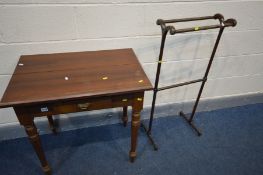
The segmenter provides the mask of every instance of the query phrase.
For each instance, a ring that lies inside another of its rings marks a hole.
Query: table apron
[[[106,97],[90,98],[85,99],[60,102],[47,103],[30,105],[24,106],[16,107],[18,110],[20,114],[21,115],[26,116],[24,115],[29,115],[33,117],[40,117],[42,116],[53,115],[71,113],[87,111],[103,109],[128,106],[133,106],[134,102],[139,99],[143,99],[143,97],[144,93],[134,93],[132,94],[127,94],[111,96]]]

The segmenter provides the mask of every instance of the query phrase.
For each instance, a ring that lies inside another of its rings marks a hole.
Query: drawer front
[[[43,116],[61,114],[79,112],[86,111],[103,109],[119,107],[127,106],[131,106],[133,103],[135,97],[134,94],[125,94],[121,95],[111,96],[105,97],[95,98],[84,100],[74,100],[63,102],[59,102],[47,104],[40,104],[32,106],[28,106],[27,110],[29,110],[30,114],[36,117],[39,116]]]
[[[110,98],[108,99],[90,100],[83,101],[85,100],[79,101],[69,102],[61,103],[54,105],[54,113],[58,114],[69,113],[78,112],[94,110],[107,108],[111,108],[111,100]]]
[[[93,110],[109,108],[112,108],[112,105],[111,98],[107,98],[107,99],[87,100],[74,101],[64,102],[59,102],[51,104],[43,104],[25,107],[29,113],[31,115],[36,117],[41,116],[53,115],[60,114],[70,113],[86,111]]]

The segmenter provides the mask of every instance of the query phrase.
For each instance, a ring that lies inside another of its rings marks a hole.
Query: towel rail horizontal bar
[[[209,16],[197,17],[186,18],[176,19],[162,20],[164,19],[158,19],[157,22],[158,25],[169,23],[185,22],[193,21],[204,20],[215,19],[215,20],[217,19],[221,21],[225,20],[224,19],[224,16],[221,14],[218,13],[213,16]]]
[[[201,78],[203,79],[199,79],[186,82],[180,83],[173,85],[171,85],[159,88],[156,90],[160,91],[168,89],[182,86],[191,84],[204,81],[206,79]]]
[[[219,28],[222,26],[220,25],[212,25],[208,26],[194,27],[189,28],[179,29],[176,30],[172,25],[170,29],[170,34],[173,35],[176,33],[183,33],[195,31],[206,30]]]
[[[173,35],[177,33],[183,33],[196,31],[205,30],[214,29],[224,27],[234,27],[236,24],[237,23],[235,19],[229,19],[225,21],[224,21],[220,24],[216,25],[212,25],[206,26],[195,27],[180,29],[175,29],[174,26],[167,26],[167,28],[170,32],[171,35]]]
[[[193,21],[202,20],[215,19],[214,16],[203,16],[205,17],[201,17],[187,18],[177,19],[163,20],[163,23],[171,23],[184,22]]]
[[[170,31],[170,34],[173,35],[177,33],[193,32],[194,31],[206,30],[219,28],[226,27],[232,27],[236,26],[237,23],[235,19],[229,18],[231,19],[224,20],[224,19],[223,15],[219,14],[215,14],[214,16],[210,16],[198,17],[191,18],[173,19],[168,20],[158,19],[156,24],[161,25],[163,31]],[[220,22],[220,24],[215,25],[199,26],[187,28],[179,29],[175,29],[175,27],[170,25],[168,26],[165,25],[168,23],[185,22],[189,21],[206,20],[208,19],[218,19]]]

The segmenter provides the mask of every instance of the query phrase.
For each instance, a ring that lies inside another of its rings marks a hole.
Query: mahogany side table
[[[137,58],[132,49],[119,49],[117,50],[92,51],[82,52],[62,53],[34,55],[27,55],[21,56],[13,75],[3,96],[0,103],[0,108],[13,107],[20,123],[24,128],[30,140],[41,163],[43,171],[47,174],[51,174],[51,169],[45,157],[34,121],[34,117],[48,117],[49,124],[53,132],[56,132],[53,121],[52,115],[118,107],[123,107],[123,121],[125,126],[128,120],[127,111],[127,106],[132,106],[131,139],[131,146],[129,154],[131,162],[135,160],[136,154],[137,137],[140,124],[140,112],[143,108],[144,91],[153,89],[149,80],[145,74]]]

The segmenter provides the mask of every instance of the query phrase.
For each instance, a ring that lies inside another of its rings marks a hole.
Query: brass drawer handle
[[[85,110],[89,107],[90,103],[84,103],[82,104],[78,104],[78,106],[81,110]]]

